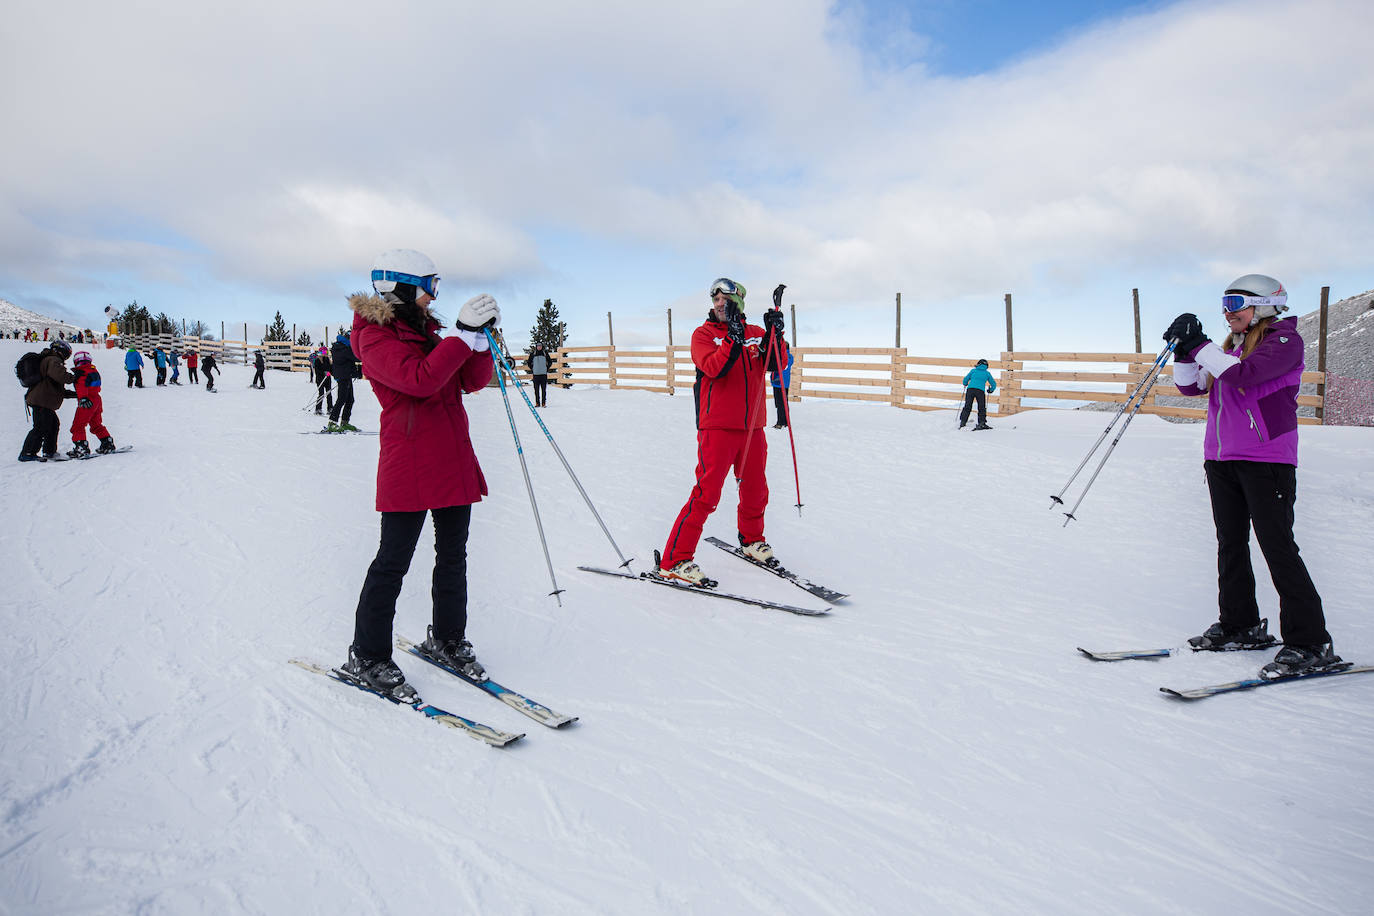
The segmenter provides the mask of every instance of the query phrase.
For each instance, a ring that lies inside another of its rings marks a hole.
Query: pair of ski
[[[1353,663],[1342,661],[1332,666],[1314,671],[1285,675],[1270,678],[1258,677],[1189,689],[1159,688],[1165,695],[1176,699],[1192,701],[1226,693],[1253,689],[1292,681],[1351,674],[1374,672],[1374,666],[1368,665],[1358,666]],[[1137,659],[1153,659],[1167,657],[1184,650],[1172,648],[1099,652],[1078,647],[1078,651],[1088,658],[1098,661],[1115,661]],[[1257,649],[1274,649],[1279,643],[1273,643],[1262,646],[1241,646],[1223,649],[1200,649],[1188,647],[1191,651],[1243,651]]]
[[[807,608],[716,590],[712,587],[701,587],[663,578],[652,572],[642,572],[637,575],[598,567],[578,566],[580,570],[612,576],[633,581],[641,581],[774,610],[779,610],[803,616],[822,616],[830,613],[828,608],[819,609]],[[775,575],[832,604],[838,603],[848,596],[800,577],[776,563],[768,564],[750,557],[739,548],[712,536],[707,538],[707,542],[759,568]]]
[[[445,726],[462,731],[475,739],[496,747],[504,747],[524,737],[524,733],[506,732],[426,703],[416,695],[410,702],[376,689],[357,680],[338,668],[328,667],[312,660],[295,658],[289,662],[304,669],[387,700],[393,704],[406,706]],[[396,637],[396,645],[410,654],[491,695],[517,711],[551,728],[560,728],[576,721],[578,717],[560,714],[541,704],[488,678],[477,680],[425,653],[421,647],[402,637]]]

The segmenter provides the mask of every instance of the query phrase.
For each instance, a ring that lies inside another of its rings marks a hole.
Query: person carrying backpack
[[[19,456],[18,461],[48,460],[57,454],[57,441],[60,425],[57,412],[65,398],[77,395],[64,387],[75,380],[75,376],[66,369],[65,361],[71,354],[71,346],[64,341],[56,341],[38,354],[39,364],[36,382],[28,389],[24,403],[30,408],[33,426],[27,435]]]

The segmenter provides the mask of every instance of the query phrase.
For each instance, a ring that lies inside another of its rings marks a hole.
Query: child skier
[[[974,402],[976,401],[978,408],[978,417],[974,431],[992,429],[987,423],[986,395],[995,392],[997,386],[994,378],[988,370],[988,360],[980,359],[975,366],[963,379],[963,384],[966,388],[964,405],[960,414],[959,429],[965,428]]]
[[[214,391],[214,373],[218,371],[215,358],[213,354],[207,353],[204,358],[203,368],[206,379],[206,391]]]
[[[198,375],[199,355],[196,350],[190,350],[186,355],[186,363],[188,371],[188,379],[190,383],[197,384],[199,383]]]
[[[71,429],[74,447],[65,454],[72,458],[81,458],[91,454],[86,435],[87,425],[99,440],[98,452],[103,454],[115,451],[115,444],[110,433],[102,421],[103,408],[101,392],[101,377],[88,352],[79,350],[73,357],[77,406]]]

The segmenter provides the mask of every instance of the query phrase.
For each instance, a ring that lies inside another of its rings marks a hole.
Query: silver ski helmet
[[[1266,318],[1276,316],[1288,310],[1287,301],[1287,293],[1280,281],[1267,275],[1249,274],[1238,278],[1229,285],[1222,297],[1223,311],[1229,313],[1248,307],[1254,308],[1251,326]]]
[[[371,273],[372,286],[377,293],[385,294],[394,292],[398,283],[409,284],[436,299],[440,279],[437,274],[437,267],[429,257],[418,251],[410,249],[389,249],[375,257]]]

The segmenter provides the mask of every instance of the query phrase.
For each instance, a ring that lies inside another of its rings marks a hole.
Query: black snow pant
[[[35,406],[30,408],[33,426],[26,436],[21,453],[25,455],[38,455],[41,447],[43,456],[51,456],[56,454],[60,424],[57,412],[44,407]]]
[[[536,406],[546,406],[548,382],[548,374],[537,374],[533,376],[533,386]]]
[[[256,387],[265,388],[265,383],[263,377],[264,373],[264,369],[257,369],[251,384],[252,387]]]
[[[197,374],[198,370],[196,366],[188,366],[188,378],[191,383],[198,383],[198,376]]]
[[[1294,465],[1262,462],[1206,460],[1204,464],[1217,534],[1220,623],[1227,628],[1254,627],[1260,620],[1248,539],[1252,527],[1279,597],[1281,640],[1288,645],[1313,646],[1332,641],[1326,630],[1322,602],[1301,557],[1293,536],[1296,471]]]
[[[161,386],[165,385],[167,371],[165,367],[158,367],[155,369],[156,379],[156,385]]]
[[[349,422],[354,401],[353,384],[353,379],[340,377],[336,379],[338,387],[338,396],[329,414],[330,421],[345,424]]]
[[[328,376],[317,382],[317,398],[315,404],[315,412],[317,415],[322,413],[322,407],[327,403],[327,408],[332,415],[334,405],[334,401],[332,391],[332,386]]]
[[[127,371],[128,375],[128,381],[126,387],[134,387],[143,388],[143,384],[142,369],[130,369],[125,371]]]
[[[393,619],[404,576],[408,571],[425,518],[426,511],[413,512],[382,512],[381,517],[381,535],[378,551],[368,570],[356,609],[353,648],[358,655],[370,659],[391,659]],[[432,579],[432,622],[436,639],[453,640],[465,638],[467,618],[466,549],[471,513],[470,504],[430,510],[434,523],[436,556]]]
[[[776,386],[772,388],[776,418],[775,425],[779,427],[785,427],[789,424],[787,422],[786,399],[786,390],[780,386]]]
[[[961,428],[967,423],[973,404],[976,400],[978,411],[977,425],[986,425],[986,393],[982,388],[966,388],[964,404],[959,419]]]

